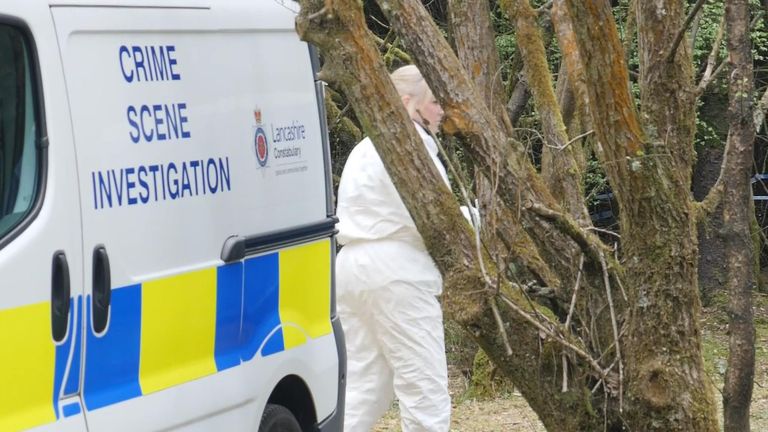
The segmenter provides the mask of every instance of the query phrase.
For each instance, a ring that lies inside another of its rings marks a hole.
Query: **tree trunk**
[[[621,208],[622,248],[621,262],[561,206],[551,189],[531,164],[522,145],[510,137],[500,119],[492,113],[418,0],[378,0],[379,4],[447,113],[446,130],[466,138],[466,152],[489,179],[496,179],[498,200],[505,213],[497,228],[499,239],[516,239],[501,231],[519,230],[529,248],[510,248],[529,268],[567,307],[547,309],[530,301],[522,287],[527,281],[508,280],[477,243],[456,208],[456,201],[438,179],[409,120],[368,37],[359,2],[352,0],[302,0],[296,27],[301,37],[318,45],[327,59],[320,76],[342,86],[415,222],[444,279],[445,313],[466,327],[502,372],[509,376],[549,430],[717,431],[714,397],[702,367],[699,324],[700,310],[696,281],[695,208],[689,194],[693,112],[690,77],[690,53],[685,43],[673,50],[670,42],[685,18],[683,5],[673,1],[639,2],[637,9],[639,38],[642,52],[643,120],[636,114],[621,46],[608,2],[601,0],[557,0],[558,34],[572,87],[590,115],[595,132],[597,154],[605,168]],[[552,108],[550,139],[563,139],[557,122],[558,110]],[[576,307],[572,315],[568,303]]]
[[[475,83],[476,87],[482,91],[484,101],[489,110],[496,115],[499,121],[506,129],[508,134],[512,134],[512,125],[504,108],[504,85],[501,78],[499,57],[496,50],[488,0],[449,0],[449,20],[457,55],[466,72]]]
[[[752,57],[748,31],[750,20],[747,0],[727,0],[726,5],[726,18],[728,33],[729,65],[731,70],[729,93],[729,112],[730,128],[726,153],[728,175],[724,179],[724,192],[723,214],[727,255],[729,303],[729,354],[723,394],[725,432],[746,432],[750,430],[749,411],[753,386],[755,353],[754,348],[755,334],[751,295],[755,280],[754,240],[750,228],[754,217],[750,179],[755,132],[752,119],[753,109],[752,95],[754,91]]]
[[[608,3],[598,0],[566,0],[561,2],[572,22],[579,56],[565,55],[569,73],[585,73],[590,111],[598,140],[597,153],[608,175],[621,209],[622,245],[626,264],[625,283],[629,305],[628,337],[625,341],[627,376],[627,421],[632,430],[716,431],[717,427],[713,394],[703,368],[699,327],[700,307],[696,282],[696,247],[694,210],[688,192],[694,109],[690,95],[690,61],[686,46],[679,46],[671,62],[666,60],[671,50],[671,40],[684,20],[684,2],[639,2],[637,14],[641,55],[641,90],[646,128],[641,128],[627,84],[628,78],[622,48],[615,28]],[[653,133],[647,138],[644,129]]]

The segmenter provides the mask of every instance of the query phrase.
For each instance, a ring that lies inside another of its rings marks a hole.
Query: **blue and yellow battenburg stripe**
[[[85,298],[85,363],[82,393],[87,410],[94,410],[210,375],[251,360],[257,355],[268,356],[299,346],[312,339],[331,334],[331,242],[327,239],[232,263],[113,289],[109,325],[104,335],[95,335],[90,325],[90,298]],[[50,301],[0,312],[0,376],[5,388],[15,391],[0,391],[0,430],[17,430],[52,422],[62,415],[71,415],[80,412],[71,408],[59,411],[59,398],[79,391],[81,340],[77,331],[82,326],[80,297],[72,302],[76,309],[66,341],[56,347],[51,338]]]
[[[66,338],[58,345],[53,342],[51,335],[51,321],[50,302],[42,302],[17,308],[0,311],[0,380],[3,389],[0,393],[0,430],[20,430],[55,421],[62,415],[67,416],[66,412],[58,412],[58,402],[61,397],[77,393],[80,376],[80,366],[82,315],[80,296],[71,299],[71,311]]]

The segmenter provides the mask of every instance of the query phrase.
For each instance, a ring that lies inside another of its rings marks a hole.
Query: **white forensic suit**
[[[429,431],[444,432],[449,431],[451,406],[448,390],[442,312],[436,296],[442,293],[442,278],[370,139],[366,138],[353,149],[345,165],[338,192],[339,242],[344,245],[337,258],[337,295],[338,309],[345,334],[348,360],[345,418],[345,432],[367,432],[389,408],[396,394],[399,402],[403,432]],[[437,157],[437,145],[421,126],[415,125],[431,157],[447,186],[448,181],[444,167]]]

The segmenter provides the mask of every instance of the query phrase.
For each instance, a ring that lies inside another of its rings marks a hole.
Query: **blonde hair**
[[[432,97],[432,93],[426,82],[417,67],[413,65],[407,65],[397,69],[389,75],[397,91],[401,97],[405,96],[409,96],[409,102],[405,105],[410,117],[414,118],[417,108],[423,105],[428,98]]]

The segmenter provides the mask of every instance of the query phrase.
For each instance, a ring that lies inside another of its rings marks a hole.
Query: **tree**
[[[462,64],[418,0],[376,0],[447,113],[444,132],[458,137],[494,196],[488,203],[481,235],[476,236],[460,214],[453,194],[442,184],[398,98],[367,29],[360,3],[352,0],[302,0],[296,28],[302,38],[318,46],[326,57],[320,77],[343,89],[366,133],[370,136],[444,278],[444,307],[446,314],[464,326],[502,372],[512,380],[549,430],[716,431],[718,426],[713,390],[703,369],[699,320],[701,311],[697,283],[696,223],[716,205],[725,190],[740,190],[732,209],[743,203],[748,174],[731,184],[720,182],[701,204],[690,198],[696,95],[689,44],[681,43],[689,14],[684,1],[634,2],[640,67],[640,107],[638,112],[630,88],[624,49],[608,2],[601,0],[553,0],[552,17],[568,80],[560,81],[559,100],[543,52],[544,43],[535,23],[535,12],[526,0],[506,0],[500,3],[516,25],[516,35],[531,93],[542,122],[546,147],[551,153],[539,173],[514,133],[486,83],[491,82],[473,62],[482,60],[458,49]],[[570,141],[578,135],[565,127],[576,116],[594,131],[594,151],[608,177],[620,207],[621,251],[608,248],[595,234],[586,212],[581,186],[580,143]],[[743,228],[749,229],[746,212],[733,212],[735,257],[745,240]],[[730,0],[729,31],[741,25],[747,0]],[[551,292],[547,306],[530,300],[531,287]],[[743,158],[729,156],[728,168],[744,173]],[[567,92],[572,92],[575,107],[569,116],[563,116]],[[740,148],[748,137],[734,132],[731,146]],[[466,0],[451,1],[452,12],[460,14]],[[747,57],[733,56],[734,70],[741,70]],[[749,85],[738,84],[733,91],[750,94]],[[733,268],[750,271],[742,259]],[[743,374],[732,382],[739,389]],[[744,96],[731,103],[744,105]]]

